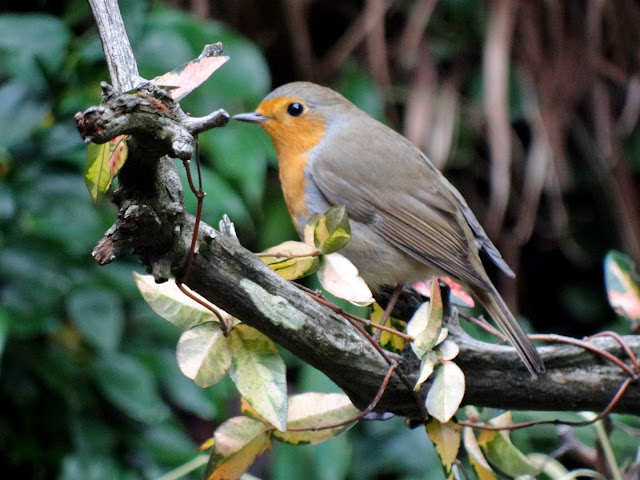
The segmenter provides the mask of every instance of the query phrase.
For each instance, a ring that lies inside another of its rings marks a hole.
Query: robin
[[[515,276],[483,229],[460,193],[415,145],[401,135],[368,115],[335,91],[309,82],[295,82],[277,88],[263,100],[254,112],[235,115],[234,119],[260,125],[271,138],[279,160],[279,174],[286,203],[296,228],[301,233],[309,216],[316,212],[322,215],[330,206],[345,205],[351,228],[351,240],[341,251],[358,269],[361,276],[374,292],[380,288],[402,286],[434,276],[447,276],[471,290],[514,346],[529,370],[535,375],[544,371],[543,361],[522,328],[515,319],[487,275],[480,258],[480,250],[509,277]]]

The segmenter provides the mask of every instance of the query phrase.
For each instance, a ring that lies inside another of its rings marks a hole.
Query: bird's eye
[[[295,102],[297,103],[292,103],[288,105],[287,109],[287,113],[292,116],[295,117],[299,116],[303,113],[304,109],[304,106],[300,103]]]

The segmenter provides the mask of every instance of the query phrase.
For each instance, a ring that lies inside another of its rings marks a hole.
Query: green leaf
[[[509,476],[516,477],[522,475],[537,475],[539,472],[535,465],[532,464],[522,452],[514,446],[509,437],[509,432],[504,430],[497,431],[483,430],[478,439],[478,443],[489,461],[500,470]],[[494,426],[501,427],[507,427],[513,423],[511,412],[507,412],[490,420],[488,423]]]
[[[452,466],[457,457],[461,442],[460,427],[452,421],[442,423],[435,418],[430,418],[426,425],[426,431],[433,444],[436,451],[440,459],[445,475],[448,479],[452,477]]]
[[[21,212],[20,224],[23,231],[33,237],[49,241],[47,252],[53,252],[58,247],[70,255],[85,258],[95,244],[95,238],[99,238],[112,220],[101,216],[101,209],[97,209],[87,202],[82,190],[83,186],[83,180],[78,174],[63,174],[50,172],[45,175],[41,175],[37,178],[26,188],[25,193],[29,192],[25,211]]]
[[[97,288],[88,288],[72,293],[67,300],[67,310],[71,319],[75,324],[88,342],[97,348],[104,351],[114,351],[120,343],[124,326],[124,311],[120,297],[108,290]]]
[[[175,357],[175,352],[168,350],[162,354],[163,363],[161,366],[162,370],[160,380],[163,392],[166,394],[170,402],[178,408],[205,420],[211,420],[216,417],[217,413],[216,406],[210,397],[211,391],[200,388],[192,380],[186,377],[181,373]],[[220,389],[216,389],[216,396],[221,400]]]
[[[217,173],[236,185],[252,212],[264,212],[264,216],[260,220],[260,224],[255,227],[261,227],[263,221],[270,220],[265,204],[274,200],[265,196],[267,166],[267,140],[250,128],[235,129],[231,128],[223,128],[199,136],[201,151],[213,159],[213,165]],[[287,222],[290,217],[285,207]],[[231,150],[235,155],[227,155]],[[263,244],[269,246],[277,242]],[[238,161],[241,157],[242,161]]]
[[[68,54],[68,47],[71,36],[68,28],[63,21],[53,16],[40,14],[5,14],[0,16],[0,51],[2,52],[3,68],[11,72],[12,76],[33,87],[42,88],[46,83],[45,74],[55,74]]]
[[[147,304],[160,316],[183,330],[187,330],[201,324],[213,321],[217,321],[217,317],[210,310],[191,299],[178,289],[173,278],[161,284],[156,283],[152,275],[143,275],[133,272],[133,276],[135,283]],[[191,291],[192,294],[198,296],[196,292]]]
[[[322,426],[348,420],[357,416],[360,412],[351,402],[345,394],[337,393],[330,394],[322,393],[303,393],[289,398],[288,409],[287,429],[293,427],[311,429],[306,431],[288,431],[282,432],[274,431],[273,437],[288,444],[317,444],[334,437],[356,424],[354,423],[325,430],[311,431],[313,427]]]
[[[205,478],[209,480],[238,480],[259,455],[272,446],[270,437],[266,430],[266,425],[257,420],[242,416],[232,418],[223,423],[216,431],[214,435],[214,445],[205,473]]]
[[[104,195],[109,189],[114,178],[126,161],[128,153],[127,139],[127,135],[119,135],[108,142],[99,145],[92,143],[88,145],[87,152],[85,182],[94,204],[98,204]]]
[[[230,333],[232,361],[230,371],[230,375],[239,392],[260,415],[276,428],[283,431],[286,425],[287,411],[287,392],[285,364],[275,344],[266,336],[254,329],[245,325],[238,325]]]
[[[165,422],[160,424],[151,424],[142,431],[136,431],[136,438],[144,452],[163,464],[174,465],[185,461],[193,457],[196,447],[193,441],[184,429],[182,429],[179,422]]]
[[[313,228],[314,236],[314,244],[321,253],[325,255],[333,253],[341,249],[349,242],[351,235],[351,231],[348,217],[344,206],[335,206],[330,208],[322,215],[318,219]]]
[[[384,121],[385,115],[384,101],[381,97],[381,93],[374,79],[363,69],[358,67],[351,63],[347,63],[341,71],[337,90],[352,102],[373,117],[380,121]]]
[[[428,413],[432,416],[444,423],[450,420],[457,411],[464,396],[465,386],[465,380],[464,373],[454,362],[446,361],[437,367],[435,373],[435,377],[427,395],[425,403]]]
[[[611,251],[607,253],[604,261],[605,281],[609,302],[617,314],[625,317],[632,321],[634,325],[640,323],[640,286],[639,277],[634,264],[632,260],[626,255],[616,251]]]
[[[42,127],[42,123],[50,108],[51,99],[42,99],[35,96],[33,91],[23,83],[16,81],[9,81],[0,85],[0,103],[2,107],[0,111],[0,130],[2,134],[0,145],[3,149],[13,147],[21,143],[28,141],[30,137]]]
[[[124,473],[115,460],[111,456],[104,454],[95,454],[90,456],[79,454],[69,454],[62,459],[62,463],[60,467],[59,480],[75,480],[98,479],[122,478]]]
[[[95,380],[107,398],[129,416],[136,420],[147,423],[153,423],[165,419],[169,414],[169,410],[160,398],[154,378],[151,373],[134,357],[113,353],[100,359],[95,363],[94,370]]]
[[[364,281],[359,275],[357,268],[345,257],[339,253],[333,253],[328,255],[323,256],[318,271],[318,279],[325,290],[339,298],[346,300],[358,306],[365,306],[370,304],[375,301],[369,288]]]
[[[317,249],[302,242],[288,241],[268,249],[264,252],[274,254],[274,256],[264,256],[260,257],[268,266],[286,280],[293,280],[305,277],[314,273],[318,270],[319,264],[319,258]]]
[[[591,471],[584,469],[583,472],[590,472],[576,475],[573,475],[573,472],[569,472],[558,460],[548,455],[537,453],[529,453],[526,458],[539,469],[539,471],[551,479],[556,480],[570,480],[574,478],[586,477],[589,478],[600,478],[603,480],[607,480],[603,476],[594,471]],[[597,476],[592,476],[594,474]]]
[[[203,206],[202,213],[202,220],[214,226],[226,214],[232,219],[241,237],[243,232],[252,233],[255,228],[253,224],[252,216],[248,209],[247,205],[234,186],[232,179],[225,178],[216,170],[205,165],[201,165],[203,188],[209,195]],[[197,206],[197,198],[187,190],[184,197],[185,207],[189,212],[195,213]],[[178,169],[183,185],[187,185],[186,173],[185,168],[179,167]],[[221,106],[214,105],[207,113]],[[198,93],[199,89],[189,97]],[[208,132],[208,134],[215,134],[215,132]],[[215,75],[216,81],[219,75]]]
[[[178,343],[176,355],[178,364],[183,374],[194,381],[198,386],[205,388],[219,382],[226,374],[231,365],[230,338],[224,336],[218,322],[208,322],[196,326],[186,331],[182,334]]]

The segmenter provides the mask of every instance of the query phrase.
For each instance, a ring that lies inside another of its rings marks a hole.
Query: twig
[[[301,254],[297,254],[277,252],[263,252],[255,253],[256,256],[260,258],[271,257],[281,259],[279,258],[286,259],[312,257],[320,256],[321,252],[317,250],[309,253]]]
[[[633,370],[621,360],[612,354],[589,343],[583,340],[573,338],[554,334],[535,334],[528,337],[532,340],[536,340],[550,342],[556,342],[575,345],[595,353],[612,362],[621,369],[633,380],[638,380],[638,373]]]
[[[383,348],[379,344],[360,324],[364,320],[359,317],[349,314],[325,299],[303,286],[302,290],[318,302],[330,308],[341,315],[353,326],[357,329],[360,333],[377,351],[389,366],[395,365],[397,363],[391,359]],[[428,416],[424,402],[419,393],[415,391],[411,382],[402,373],[398,372],[399,378],[409,390],[416,401],[422,413],[422,418],[426,419]],[[369,326],[377,325],[369,321]],[[393,329],[390,333],[400,333]]]
[[[478,326],[486,331],[490,334],[505,342],[507,341],[506,337],[498,330],[490,324],[483,318],[477,318],[470,315],[459,312],[458,315],[468,321]]]
[[[349,419],[319,426],[309,427],[287,427],[287,431],[317,431],[331,429],[347,425],[358,421],[362,419],[371,412],[375,408],[385,391],[387,387],[392,375],[398,366],[397,363],[391,363],[386,375],[376,395],[366,409],[362,411],[357,415]]]
[[[295,283],[296,286],[301,290],[306,293],[316,301],[332,310],[336,313],[346,318],[349,318],[371,328],[378,329],[395,335],[406,341],[414,341],[413,337],[390,327],[384,326],[366,319],[357,316],[350,313],[323,297],[321,292],[314,291],[302,285]]]
[[[640,371],[640,366],[636,356],[629,346],[619,334],[615,332],[611,331],[603,331],[605,332],[600,332],[585,338],[585,340],[606,336],[610,337],[616,340],[623,349],[633,364],[633,368],[636,373]]]
[[[386,307],[383,313],[383,315],[379,323],[375,324],[381,327],[386,327],[386,324],[390,317],[402,291],[403,287],[401,285],[395,287]],[[382,331],[385,328],[379,328],[374,334],[374,338],[376,342],[379,342],[381,337]]]
[[[194,185],[190,169],[190,160],[183,161],[189,186],[192,192],[197,199],[197,206],[190,248],[183,269],[180,279],[176,279],[176,284],[180,291],[187,296],[209,310],[218,318],[222,332],[225,337],[229,335],[229,327],[216,307],[212,304],[194,295],[184,287],[183,280],[189,276],[193,262],[201,219],[203,204],[203,200],[206,194],[202,189],[202,180],[199,157],[199,143],[196,135],[194,136],[195,150],[195,155],[197,167],[198,181],[198,188]]]
[[[626,378],[622,383],[614,396],[605,409],[592,419],[578,422],[574,421],[563,421],[558,419],[548,420],[542,420],[523,422],[506,426],[496,426],[484,424],[479,424],[475,422],[463,420],[457,422],[461,425],[486,430],[499,431],[506,430],[511,431],[538,425],[564,425],[576,427],[588,426],[596,422],[611,413],[616,404],[625,392],[629,385],[634,379],[630,378]]]

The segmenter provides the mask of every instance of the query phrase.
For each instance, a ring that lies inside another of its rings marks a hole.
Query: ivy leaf
[[[94,143],[90,143],[87,150],[85,182],[93,202],[96,206],[110,187],[115,176],[125,163],[128,155],[127,135],[119,135],[108,142],[99,145]]]
[[[328,255],[323,256],[318,271],[318,279],[325,290],[339,298],[346,300],[358,306],[365,306],[370,304],[375,301],[369,288],[364,281],[359,275],[357,268],[345,257],[339,253],[333,253]]]
[[[288,241],[270,248],[265,253],[271,253],[275,256],[264,256],[260,257],[268,266],[286,280],[293,280],[305,277],[314,273],[318,270],[319,264],[318,249],[303,242]]]
[[[205,472],[205,477],[209,480],[238,480],[260,454],[271,447],[270,436],[267,432],[267,426],[260,421],[242,416],[229,419],[215,431],[213,448]]]
[[[187,330],[197,325],[218,320],[212,312],[187,296],[176,286],[175,281],[171,279],[161,284],[156,283],[152,275],[143,275],[133,272],[134,281],[147,304],[160,316],[183,330]],[[232,324],[232,317],[221,311],[226,318],[228,326]],[[194,295],[199,296],[195,292],[191,291]]]
[[[260,415],[276,428],[283,431],[286,425],[287,411],[287,393],[285,364],[275,344],[267,337],[253,328],[241,324],[235,327],[229,334],[232,360],[229,373],[239,392]]]
[[[171,71],[164,74],[153,79],[153,83],[157,84],[158,86],[170,88],[172,98],[177,101],[181,100],[209,78],[212,74],[229,60],[229,56],[203,54],[203,55],[180,66]]]
[[[604,263],[605,281],[609,302],[617,314],[627,318],[633,323],[634,327],[640,324],[640,289],[639,278],[633,262],[628,256],[616,251],[609,251],[606,256]]]
[[[231,365],[230,337],[224,337],[219,322],[208,322],[196,326],[184,332],[179,339],[176,352],[177,362],[180,369],[185,376],[191,379],[199,386],[203,388],[216,384],[225,376]]]
[[[426,425],[426,431],[433,444],[436,451],[440,459],[446,479],[452,478],[452,466],[457,457],[461,442],[460,427],[452,421],[445,422],[443,423],[434,418],[430,418]]]
[[[514,477],[522,475],[538,475],[538,470],[521,451],[517,449],[510,440],[508,431],[502,430],[497,431],[483,430],[478,439],[478,443],[481,448],[490,462],[507,475]],[[511,412],[507,412],[490,420],[488,423],[494,426],[501,427],[507,427],[513,423]]]
[[[337,393],[328,394],[324,393],[303,393],[289,398],[287,428],[310,428],[345,421],[358,415],[360,411],[354,406],[345,394]],[[273,432],[274,438],[293,445],[304,444],[317,444],[334,437],[356,424],[355,423],[330,429],[314,431],[310,430],[304,431],[297,431]]]
[[[450,361],[445,361],[435,369],[435,377],[427,395],[425,403],[428,413],[432,416],[444,423],[450,420],[457,411],[464,396],[465,386],[465,379],[464,374],[460,368],[454,363]]]

